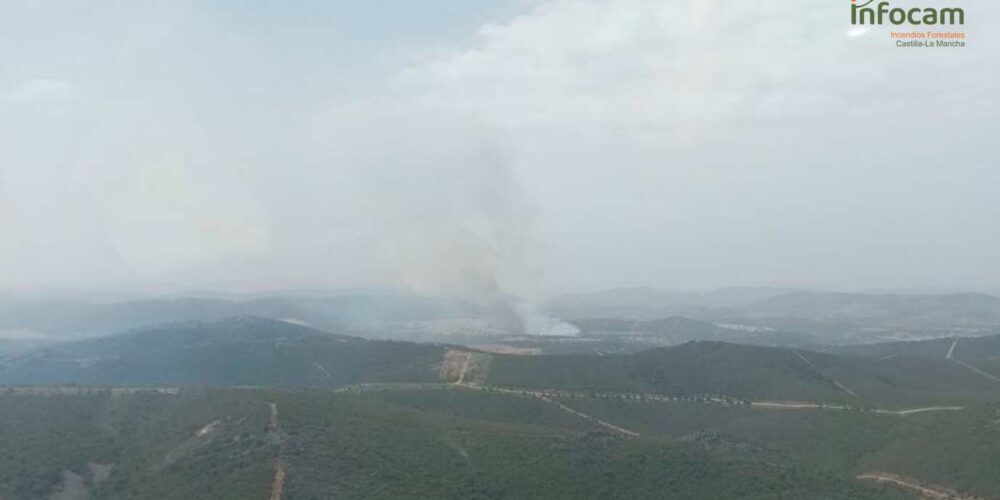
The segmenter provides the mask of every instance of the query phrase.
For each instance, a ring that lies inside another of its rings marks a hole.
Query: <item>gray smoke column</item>
[[[488,314],[497,327],[514,334],[543,334],[538,325],[548,325],[532,307],[523,307],[522,297],[534,287],[540,270],[534,267],[536,249],[531,237],[531,221],[534,208],[517,179],[507,150],[473,120],[417,109],[411,103],[385,107],[375,114],[369,105],[360,119],[348,110],[337,115],[340,121],[345,115],[354,119],[331,133],[337,142],[337,163],[351,165],[354,181],[373,217],[372,233],[375,250],[385,265],[388,278],[417,293],[449,297],[470,303]]]
[[[380,255],[404,286],[419,293],[447,296],[469,302],[485,312],[504,330],[518,334],[526,333],[525,323],[517,311],[514,291],[529,260],[526,249],[530,218],[527,200],[511,174],[507,161],[500,148],[471,145],[457,157],[443,159],[421,173],[420,190],[395,197],[398,213],[392,214],[378,245]]]

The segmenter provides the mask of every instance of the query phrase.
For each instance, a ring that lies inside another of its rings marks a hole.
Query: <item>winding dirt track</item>
[[[894,474],[879,472],[871,472],[856,476],[856,479],[863,480],[871,480],[884,483],[888,483],[904,489],[910,490],[928,499],[957,500],[978,500],[978,497],[963,495],[951,490],[942,487],[922,484],[913,479]]]
[[[276,404],[272,402],[265,403],[269,406],[270,412],[270,416],[269,423],[268,432],[272,433],[277,432],[279,426],[278,413],[278,409]]]
[[[959,338],[955,338],[948,351],[945,357],[945,359],[953,362],[968,369],[981,376],[996,382],[1000,382],[1000,378],[977,367],[955,358],[953,356],[954,351],[959,341]]]
[[[950,360],[984,377],[996,382],[1000,382],[1000,378],[979,368],[962,361],[956,359]]]
[[[279,455],[275,460],[275,474],[272,483],[270,500],[281,500],[283,495],[283,487],[286,474],[287,468],[281,458],[281,452],[279,448]],[[280,429],[278,408],[275,402],[265,402],[269,407],[270,412],[268,430],[269,434],[275,436],[280,440],[281,438],[279,432]]]
[[[809,411],[822,410],[845,411],[858,411],[883,415],[904,416],[918,413],[965,410],[965,406],[935,406],[892,410],[888,409],[861,409],[851,406],[828,403],[819,403],[799,401],[748,401],[738,398],[722,396],[683,397],[658,394],[605,392],[600,393],[544,388],[520,388],[489,385],[488,386],[466,383],[459,384],[453,383],[368,383],[342,387],[334,390],[335,393],[392,390],[437,390],[464,389],[525,396],[553,398],[580,398],[619,399],[647,403],[689,402],[710,405],[737,406],[745,406],[756,409],[781,411],[794,410]]]
[[[556,406],[564,411],[601,425],[614,431],[630,437],[637,437],[641,435],[636,432],[607,422],[595,417],[576,410],[556,401],[554,401],[544,396],[535,396],[539,399]]]
[[[467,352],[458,378],[458,380],[454,383],[457,385],[463,385],[465,377],[469,364],[472,354]]]
[[[283,493],[283,485],[286,473],[285,465],[279,462],[276,465],[276,472],[272,484],[272,488],[270,500],[281,500]]]
[[[959,340],[960,339],[956,338],[951,345],[946,355],[946,359],[952,360],[950,359],[952,359],[955,348],[957,345]]]
[[[906,416],[905,415],[920,413],[942,411],[956,411],[963,410],[965,407],[957,406],[938,406],[936,407],[931,407],[919,408],[904,410],[896,411],[895,414]]]
[[[808,366],[822,377],[829,380],[837,387],[851,396],[857,397],[859,395],[838,381],[828,377],[811,361],[798,351],[794,351],[797,356]]]

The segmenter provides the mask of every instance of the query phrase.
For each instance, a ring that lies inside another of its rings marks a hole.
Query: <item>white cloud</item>
[[[965,49],[916,51],[895,48],[884,29],[849,38],[849,2],[698,0],[551,0],[527,2],[525,14],[481,27],[473,42],[431,52],[413,49],[420,59],[354,83],[329,82],[329,96],[298,90],[323,88],[323,84],[297,85],[328,62],[287,56],[290,41],[249,27],[232,37],[206,22],[210,36],[189,36],[200,9],[184,9],[183,23],[168,15],[164,30],[132,29],[87,49],[113,55],[108,64],[61,73],[28,61],[4,75],[69,74],[86,89],[66,81],[34,80],[2,92],[0,127],[0,272],[7,283],[99,283],[101,277],[192,286],[293,287],[398,281],[431,290],[493,287],[530,295],[532,290],[641,284],[676,286],[773,284],[859,287],[982,283],[1000,279],[991,250],[999,246],[996,164],[991,132],[998,127],[997,50],[985,31],[997,6],[984,0],[967,0],[972,40]],[[18,103],[74,102],[44,111]]]
[[[671,128],[708,126],[734,119],[782,119],[834,110],[844,112],[894,97],[886,86],[902,78],[933,97],[947,93],[927,72],[970,68],[973,60],[995,53],[984,40],[963,51],[931,51],[916,59],[896,48],[888,36],[888,29],[878,31],[878,39],[843,40],[849,25],[849,3],[827,2],[806,5],[794,0],[737,1],[733,0],[554,0],[537,4],[531,12],[506,23],[482,27],[477,44],[447,56],[406,69],[399,75],[398,84],[425,90],[424,98],[445,106],[476,112],[502,126],[560,126],[598,123],[610,126],[666,127]],[[989,6],[980,2],[975,6],[985,11]]]
[[[79,89],[74,83],[60,79],[38,78],[26,82],[2,94],[3,98],[11,102],[35,104],[62,104],[71,102],[76,99]]]
[[[536,3],[531,11],[506,23],[484,26],[475,44],[404,69],[392,80],[393,90],[435,110],[427,115],[465,114],[490,128],[510,147],[515,171],[541,207],[537,227],[552,257],[544,267],[561,279],[585,286],[637,283],[692,285],[775,283],[859,286],[864,283],[932,282],[941,277],[915,262],[931,262],[934,251],[916,252],[908,272],[899,268],[899,252],[913,253],[926,236],[925,218],[897,216],[898,211],[925,211],[926,199],[987,198],[991,190],[978,183],[933,185],[943,165],[966,180],[987,174],[981,159],[990,146],[983,131],[997,126],[998,102],[993,90],[999,69],[982,63],[998,58],[990,33],[969,26],[969,47],[911,52],[895,47],[886,27],[874,29],[865,37],[844,37],[849,25],[849,2],[804,3],[793,0],[554,0]],[[974,246],[952,263],[956,269],[984,269],[989,259]],[[968,10],[984,21],[997,12],[992,3],[970,0]],[[936,229],[958,240],[967,228],[941,226]],[[999,214],[985,205],[971,219],[989,225],[986,213]],[[909,192],[912,197],[887,201],[885,194]],[[941,147],[951,141],[963,142],[963,148]]]

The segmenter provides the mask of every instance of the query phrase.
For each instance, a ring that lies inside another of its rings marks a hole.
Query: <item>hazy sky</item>
[[[967,48],[896,48],[885,29],[851,30],[849,1],[744,0],[444,1],[159,1],[8,0],[0,3],[0,291],[79,289],[273,288],[402,285],[425,291],[495,289],[523,295],[627,285],[651,285],[680,288],[749,285],[879,288],[899,287],[996,289],[1000,280],[1000,97],[1000,8],[988,0],[926,1],[922,4],[965,8]]]

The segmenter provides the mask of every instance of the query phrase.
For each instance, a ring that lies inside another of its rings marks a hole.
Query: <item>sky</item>
[[[851,27],[849,2],[776,0],[454,0],[350,2],[10,0],[0,3],[0,292],[215,289],[238,291],[369,286],[403,287],[425,293],[541,295],[635,285],[688,289],[734,286],[784,286],[847,289],[1000,289],[1000,160],[995,143],[1000,124],[1000,8],[985,0],[926,0],[919,6],[960,6],[966,10],[966,48],[897,48],[885,27]]]

